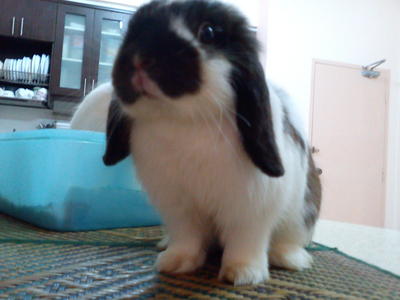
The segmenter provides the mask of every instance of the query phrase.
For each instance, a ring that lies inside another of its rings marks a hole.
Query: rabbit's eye
[[[198,33],[198,37],[199,41],[205,44],[209,44],[213,42],[215,38],[215,33],[216,35],[215,29],[208,23],[203,23],[200,27]]]

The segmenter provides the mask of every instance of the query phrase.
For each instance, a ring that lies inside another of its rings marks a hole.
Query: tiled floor
[[[400,276],[400,231],[379,228],[360,225],[351,224],[325,220],[320,220],[317,224],[314,237],[314,241],[330,247],[335,247],[339,250],[347,254],[355,257],[394,273]]]

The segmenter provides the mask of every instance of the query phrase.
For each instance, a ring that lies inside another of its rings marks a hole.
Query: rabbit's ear
[[[259,61],[249,61],[245,64],[234,67],[232,75],[232,85],[236,94],[236,122],[241,135],[243,145],[245,150],[255,165],[266,174],[272,177],[278,177],[284,175],[284,170],[275,138],[273,126],[271,106],[269,98],[269,93],[264,75],[263,69]]]
[[[125,158],[130,155],[130,137],[132,124],[132,120],[125,114],[123,112],[121,106],[117,99],[113,99],[110,103],[108,114],[106,133],[106,150],[103,159],[105,166],[114,165]]]

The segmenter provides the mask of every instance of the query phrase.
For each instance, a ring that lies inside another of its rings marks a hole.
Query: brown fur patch
[[[320,180],[311,152],[309,152],[309,157],[308,161],[309,167],[307,177],[307,189],[305,197],[305,211],[304,220],[307,227],[310,228],[314,226],[318,217],[320,209],[321,203],[322,193],[322,189]]]
[[[305,142],[297,130],[290,121],[288,115],[288,113],[286,109],[284,109],[284,121],[283,119],[284,129],[285,133],[286,133],[291,137],[295,144],[299,145],[302,150],[305,151],[306,149]]]

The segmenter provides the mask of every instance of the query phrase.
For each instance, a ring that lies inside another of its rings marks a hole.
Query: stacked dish
[[[48,77],[50,62],[50,56],[43,54],[41,55],[35,55],[34,54],[32,58],[26,57],[19,59],[14,59],[6,58],[4,62],[0,61],[0,80],[12,81],[28,83],[44,84],[48,82]]]

